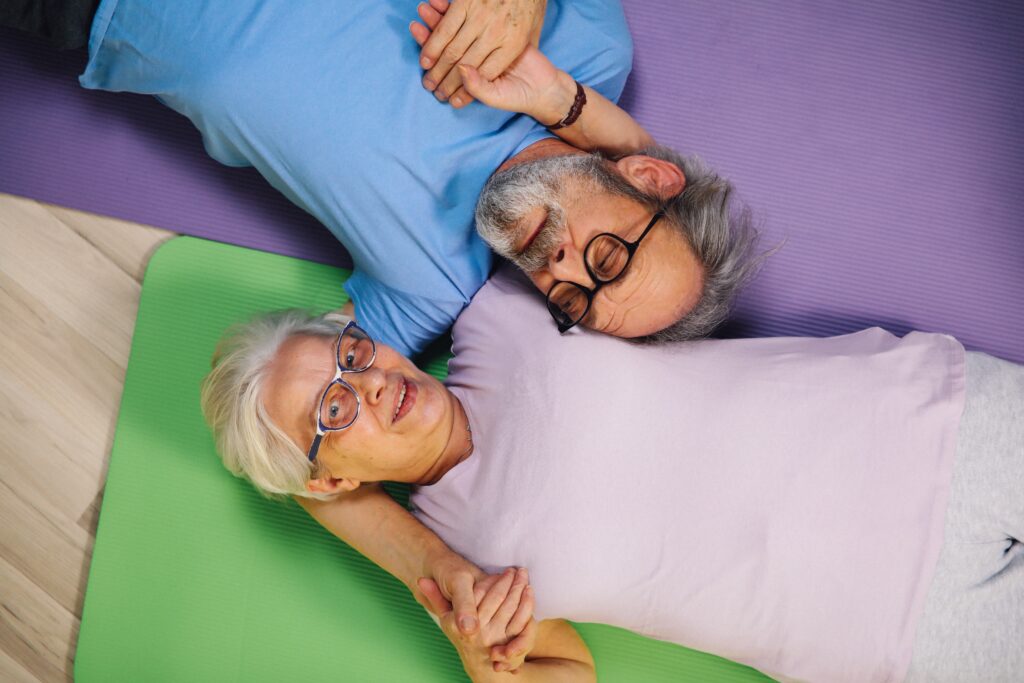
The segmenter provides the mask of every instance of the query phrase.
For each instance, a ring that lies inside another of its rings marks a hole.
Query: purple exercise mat
[[[699,154],[732,179],[764,224],[766,245],[787,241],[743,298],[728,334],[741,335],[835,335],[878,323],[897,333],[918,329],[951,332],[969,346],[1024,363],[1024,195],[1018,187],[1024,166],[1024,8],[1019,3],[885,2],[800,2],[683,4],[669,0],[625,2],[636,46],[635,68],[622,103],[664,143]],[[204,155],[198,135],[186,121],[147,98],[83,91],[74,80],[84,63],[84,54],[59,54],[34,41],[5,32],[0,41],[0,190],[224,241],[332,263],[343,263],[344,253],[325,230],[274,192],[255,173],[221,167]]]

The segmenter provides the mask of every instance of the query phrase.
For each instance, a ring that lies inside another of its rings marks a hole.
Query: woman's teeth
[[[407,383],[403,380],[399,398],[394,414],[393,419],[397,418],[399,411],[400,411],[405,399],[407,387]]]

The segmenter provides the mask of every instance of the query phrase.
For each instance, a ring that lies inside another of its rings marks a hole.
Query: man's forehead
[[[595,297],[591,314],[594,324],[599,331],[615,335],[623,325],[633,322],[633,318],[641,313],[651,295],[650,290],[644,288],[643,284],[649,275],[641,266],[629,270],[617,281],[602,288]]]

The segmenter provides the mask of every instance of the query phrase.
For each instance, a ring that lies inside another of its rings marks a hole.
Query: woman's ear
[[[359,487],[361,483],[360,481],[348,478],[342,478],[322,477],[324,478],[312,479],[306,482],[306,490],[312,493],[335,494],[353,491]]]
[[[635,187],[647,194],[653,195],[665,200],[678,195],[685,189],[686,179],[681,169],[673,163],[644,155],[631,155],[622,158],[615,162],[618,171]]]

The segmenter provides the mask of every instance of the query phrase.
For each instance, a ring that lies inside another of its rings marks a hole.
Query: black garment
[[[80,48],[87,45],[93,19],[100,0],[0,0],[0,25],[12,27],[47,39],[58,49],[69,49]]]

